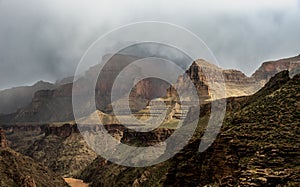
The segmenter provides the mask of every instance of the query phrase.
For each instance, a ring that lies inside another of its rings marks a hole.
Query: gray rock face
[[[34,93],[37,91],[46,89],[46,90],[50,89],[54,89],[57,87],[53,84],[41,81],[40,81],[35,84],[31,86],[25,86],[13,88],[1,91],[0,92],[0,114],[7,114],[15,112],[19,109],[25,107],[30,104],[31,101],[34,96]]]

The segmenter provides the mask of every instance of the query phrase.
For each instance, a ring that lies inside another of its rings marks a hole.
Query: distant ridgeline
[[[13,90],[8,90],[0,92],[0,109],[1,114],[1,107],[14,106],[9,109],[10,114],[0,115],[0,123],[15,124],[21,122],[35,122],[39,123],[58,122],[64,122],[74,120],[72,105],[72,85],[71,78],[67,78],[68,81],[63,81],[53,85],[48,83],[40,82],[30,88],[26,88],[26,97],[22,96],[23,89],[14,88]],[[275,61],[264,62],[252,76],[248,77],[243,73],[237,70],[224,70],[201,59],[194,61],[186,73],[194,83],[201,101],[209,101],[211,98],[211,91],[208,85],[212,81],[218,83],[218,81],[225,81],[226,87],[226,96],[231,97],[244,96],[253,94],[263,87],[267,81],[277,73],[284,70],[290,70],[290,76],[297,74],[300,70],[300,55],[294,57],[282,59]],[[132,62],[138,59],[138,57],[117,54],[112,57],[103,69],[97,83],[95,91],[96,99],[95,97],[97,109],[107,114],[111,113],[111,97],[111,89],[115,79],[122,69]],[[153,79],[148,79],[140,81],[130,93],[131,105],[132,111],[137,112],[145,107],[144,105],[154,98],[160,98],[173,97],[177,95],[175,88],[185,88],[189,86],[186,82],[184,76],[180,76],[177,83],[171,86],[167,83]],[[89,78],[98,75],[97,67],[91,67],[82,78],[78,79],[75,83],[80,82],[80,85],[91,85]],[[5,99],[12,91],[17,93],[13,101]],[[222,72],[224,80],[215,80],[221,78],[214,75],[216,71]],[[82,87],[79,94],[86,94],[88,91],[87,87]],[[91,105],[91,101],[82,101],[82,106],[87,107]],[[131,91],[125,89],[124,93]],[[36,91],[32,96],[32,91]],[[123,87],[129,87],[127,84]],[[117,98],[121,100],[125,98]]]

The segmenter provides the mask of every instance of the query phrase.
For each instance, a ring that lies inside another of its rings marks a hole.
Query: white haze
[[[221,67],[241,70],[248,75],[252,74],[264,60],[275,59],[300,54],[300,1],[294,0],[270,0],[258,1],[214,0],[210,1],[188,0],[183,1],[171,0],[106,0],[85,1],[57,0],[28,0],[24,1],[16,0],[0,0],[0,89],[21,85],[27,85],[42,79],[52,81],[72,75],[83,53],[96,38],[116,27],[133,22],[142,21],[161,21],[174,23],[187,28],[203,39],[217,57]]]

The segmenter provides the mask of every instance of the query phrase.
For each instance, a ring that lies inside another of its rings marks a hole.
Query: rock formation
[[[176,83],[169,88],[167,94],[168,97],[171,97],[176,100],[176,97],[178,97],[178,91],[182,93],[184,93],[184,90],[189,90],[190,87],[196,87],[196,91],[197,91],[200,98],[199,100],[204,100],[210,98],[209,93],[209,88],[207,84],[204,82],[207,80],[206,77],[204,77],[202,69],[194,62],[184,75],[179,76],[179,77]],[[187,80],[188,79],[192,80],[190,82],[194,84],[192,85],[191,86]]]
[[[76,124],[66,123],[61,124],[53,124],[45,125],[42,127],[44,134],[40,135],[26,150],[23,150],[25,155],[32,157],[36,161],[42,163],[47,166],[59,175],[67,177],[73,177],[77,174],[93,161],[96,157],[96,153],[89,147],[79,132]]]
[[[24,154],[25,150],[27,150],[33,142],[41,136],[44,132],[43,127],[44,129],[44,124],[39,125],[35,124],[31,124],[27,123],[29,124],[17,125],[1,125],[2,129],[6,132],[6,137],[9,147],[14,150],[23,154]]]
[[[47,89],[55,89],[56,87],[55,85],[47,82],[40,81],[31,86],[25,86],[8,89],[1,91],[0,92],[0,114],[9,114],[15,112],[19,109],[27,106],[31,101],[36,91]]]
[[[98,77],[98,66],[92,67],[87,71],[86,70],[85,75],[77,80],[74,85],[70,83],[59,85],[58,88],[51,90],[41,90],[36,92],[31,103],[27,106],[22,108],[15,113],[8,115],[0,116],[0,121],[6,123],[29,122],[53,122],[70,121],[74,119],[72,105],[72,86],[78,87],[76,95],[90,95],[91,83],[91,79],[98,79],[95,91],[96,97],[96,105],[98,109],[104,111],[110,109],[109,104],[111,104],[111,91],[113,83],[117,76],[123,68],[139,58],[126,55],[113,55]],[[169,85],[165,82],[154,78],[149,78],[138,83],[131,92],[131,96],[136,98],[137,100],[142,99],[143,104],[145,99],[150,99],[164,96]],[[125,93],[130,92],[129,88],[133,85],[133,81],[123,85],[124,88],[120,88],[120,99]],[[82,105],[86,108],[91,105],[92,100],[82,100]],[[139,73],[138,67],[134,68],[136,69],[130,70],[134,73]],[[84,116],[94,111],[88,111]],[[109,55],[102,57],[105,59],[109,57]]]
[[[13,186],[28,187],[45,186],[68,187],[67,183],[64,181],[62,177],[50,170],[46,167],[38,163],[30,158],[12,150],[9,148],[4,149],[0,149],[0,186],[6,187]]]
[[[0,148],[6,148],[7,146],[7,142],[5,132],[0,126]]]
[[[54,135],[59,137],[66,138],[70,136],[75,133],[76,134],[80,133],[78,129],[76,124],[64,123],[66,124],[60,125],[46,125],[44,128],[45,137],[46,136]]]
[[[254,79],[248,77],[240,71],[236,70],[224,70],[217,66],[209,63],[204,60],[196,60],[187,71],[187,74],[190,75],[191,79],[196,86],[199,93],[200,97],[202,96],[207,99],[214,99],[234,96],[238,96],[249,95],[255,93],[262,85],[256,83]],[[225,89],[226,93],[219,96],[217,92],[224,92]],[[213,84],[216,87],[212,87]],[[215,96],[212,98],[212,94]],[[182,81],[185,82],[187,81]]]
[[[226,97],[240,96],[244,96],[253,94],[265,85],[266,81],[267,83],[271,77],[280,72],[286,70],[290,70],[290,76],[294,75],[300,72],[300,55],[290,58],[282,59],[275,61],[264,62],[254,74],[250,77],[248,77],[243,73],[237,70],[224,70],[201,59],[194,61],[188,70],[187,73],[193,82],[196,86],[200,96],[204,96],[211,95],[211,88],[210,83],[225,83],[226,87]],[[184,78],[180,77],[178,83],[174,85],[177,88],[184,87],[187,81],[184,81]]]
[[[272,61],[264,62],[255,72],[251,77],[255,79],[257,81],[264,81],[266,82],[273,76],[277,73],[284,70],[288,70],[291,72],[299,67],[300,57],[300,53],[299,55],[294,57],[282,59],[274,61]]]

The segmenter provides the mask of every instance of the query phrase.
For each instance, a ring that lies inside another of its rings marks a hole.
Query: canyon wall
[[[299,115],[300,97],[299,93],[300,79],[300,74],[299,74],[290,79],[288,71],[284,71],[277,74],[261,89],[255,95],[237,98],[231,98],[226,102],[233,102],[229,106],[222,128],[213,144],[208,149],[203,152],[198,152],[201,137],[208,122],[209,116],[209,112],[205,115],[201,117],[196,132],[191,140],[184,148],[168,161],[152,166],[141,168],[133,168],[117,165],[99,157],[81,173],[81,177],[92,186],[207,186],[299,186],[299,154],[297,151],[299,148],[299,126],[300,120]]]
[[[55,85],[47,82],[41,81],[38,82],[31,86],[27,86],[17,87],[0,91],[0,114],[9,114],[15,112],[19,109],[25,107],[30,104],[31,101],[34,96],[35,92],[40,90],[47,89],[55,89],[56,87]]]
[[[300,62],[299,64],[300,55],[295,57],[268,62],[263,63],[261,67],[249,78],[241,72],[236,70],[224,70],[203,60],[195,60],[185,74],[179,77],[177,82],[172,86],[165,82],[154,78],[150,78],[139,82],[131,91],[130,96],[130,105],[135,112],[145,108],[149,101],[154,98],[170,98],[179,104],[176,90],[184,90],[195,85],[201,102],[224,97],[231,97],[251,95],[260,89],[270,78],[280,71],[288,69],[295,74],[299,73]],[[71,83],[63,84],[53,90],[44,90],[36,92],[31,102],[27,107],[23,107],[15,113],[7,115],[0,115],[0,122],[14,124],[20,122],[53,122],[70,121],[74,120],[72,108],[72,86],[78,87],[76,95],[90,95],[91,79],[98,76],[97,67],[95,66],[86,71],[84,76],[78,79],[74,85]],[[112,113],[111,102],[111,90],[114,80],[122,69],[132,62],[139,58],[126,55],[114,55],[104,67],[98,80],[95,91],[96,97],[96,103],[97,109],[108,113]],[[129,88],[133,82],[129,81],[128,85],[124,84],[120,91],[119,96],[115,99],[124,99],[121,95],[129,92]],[[93,99],[83,99],[80,106],[84,108],[90,108]],[[131,72],[139,74],[139,67],[134,67]],[[82,110],[87,112],[82,114],[82,116],[89,115],[95,111]],[[186,79],[191,78],[192,86]],[[224,82],[226,89],[221,86]],[[217,86],[214,88],[210,87],[213,84]],[[223,93],[219,97],[217,93]],[[104,59],[110,57],[108,54]]]

